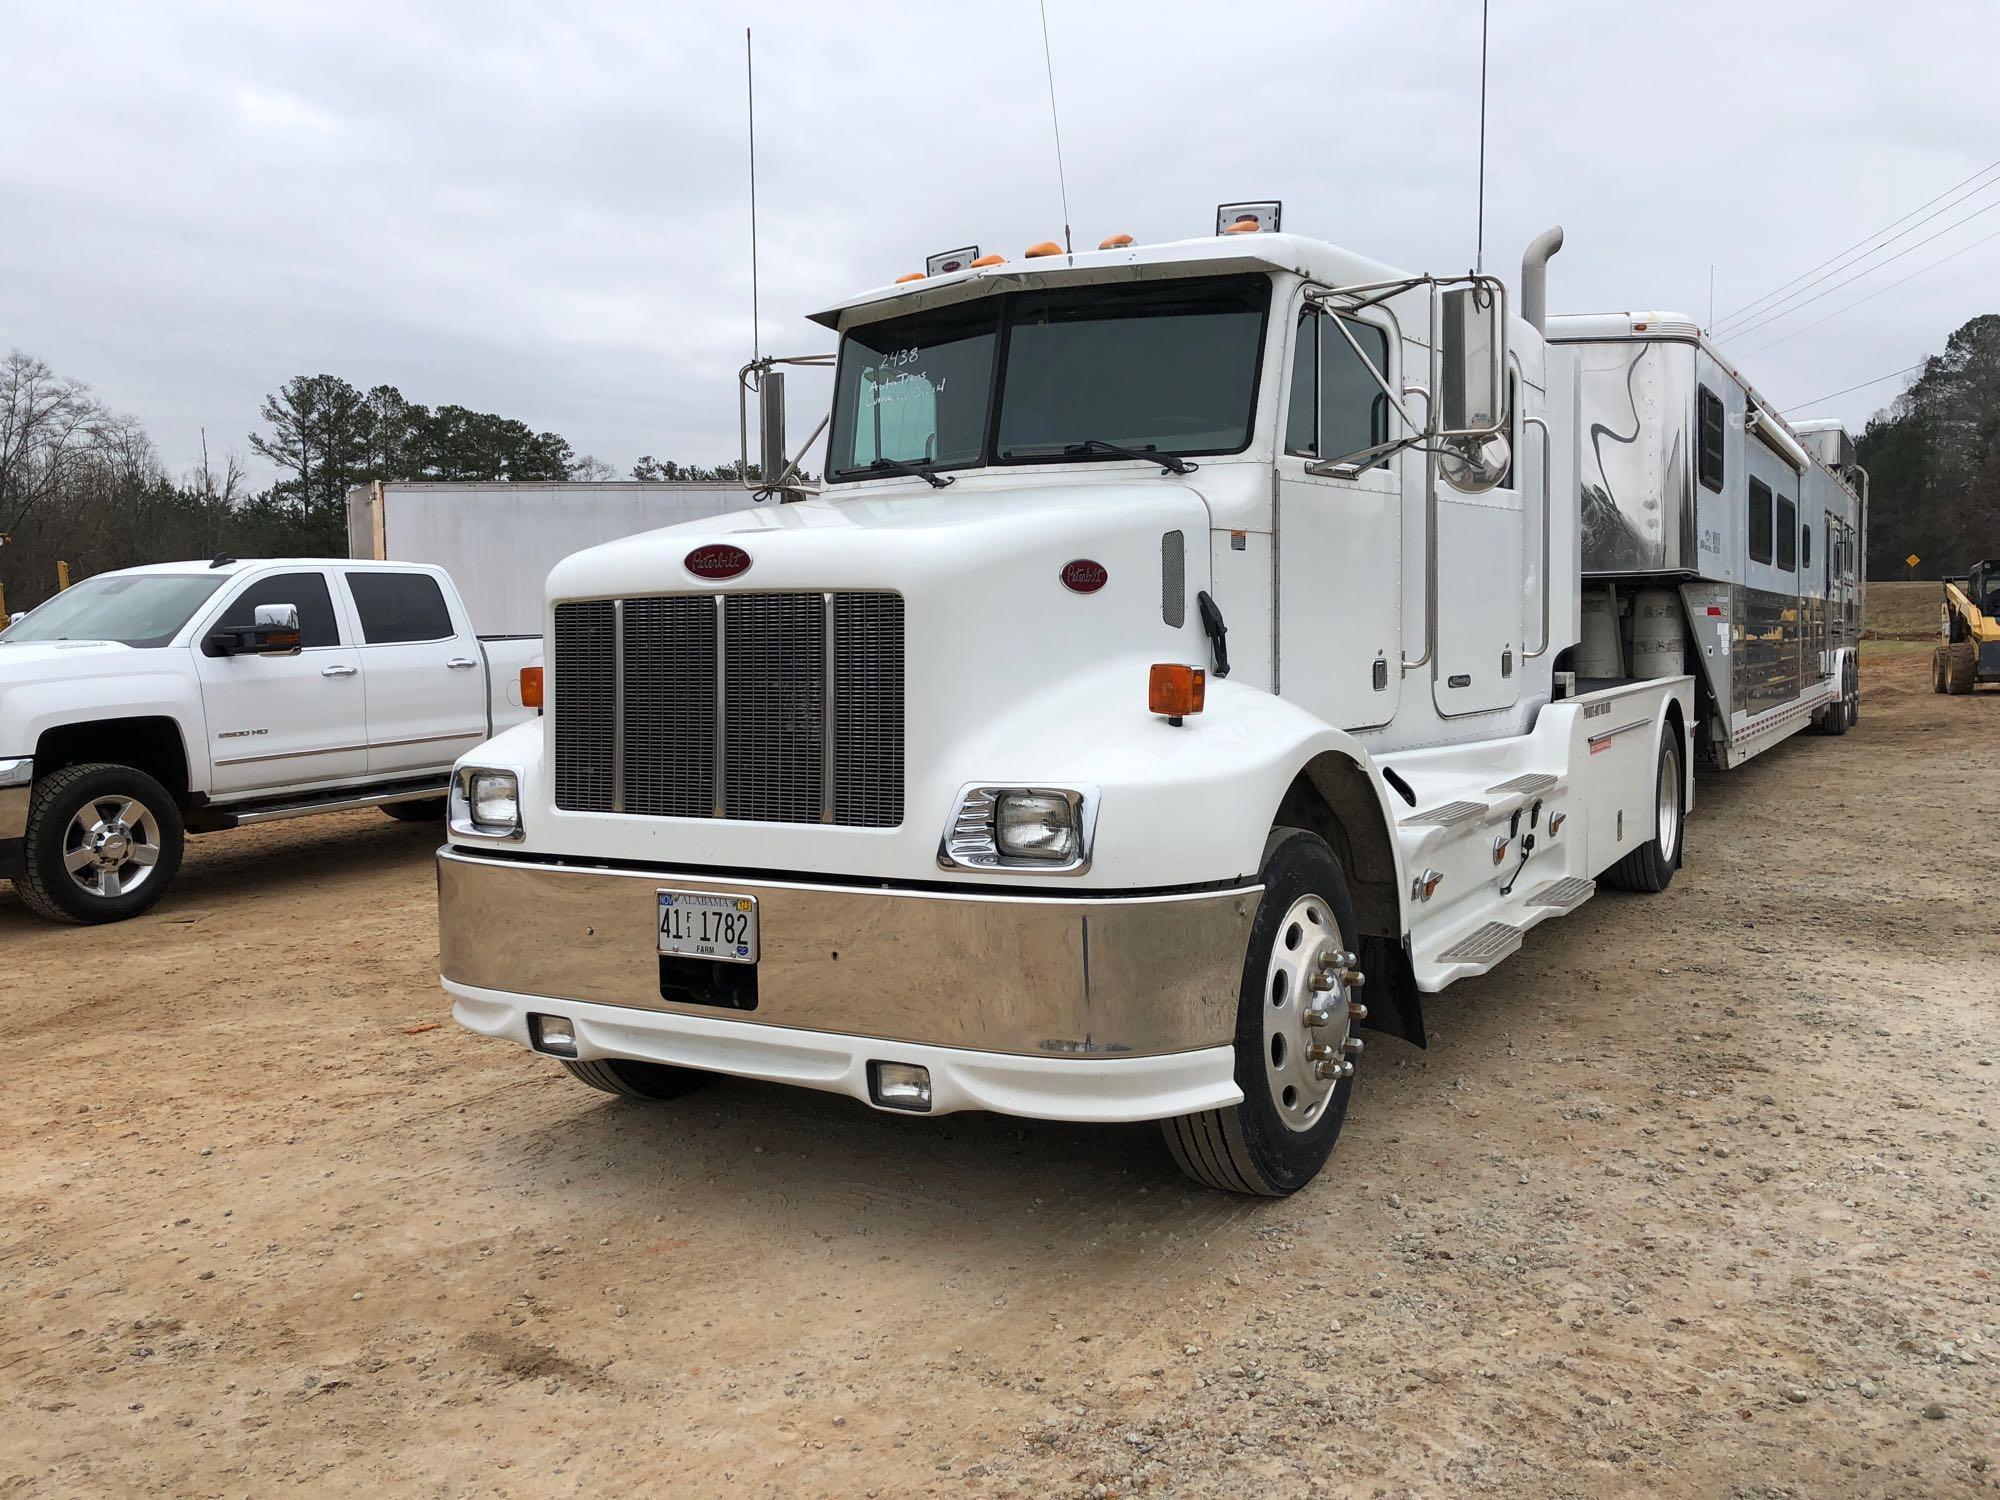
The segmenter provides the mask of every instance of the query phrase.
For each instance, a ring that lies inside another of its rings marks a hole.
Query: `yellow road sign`
[[[1914,567],[1922,560],[1918,555],[1913,553],[1906,558],[1907,565]]]

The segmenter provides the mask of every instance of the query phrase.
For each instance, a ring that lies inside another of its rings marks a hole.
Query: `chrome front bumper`
[[[449,991],[465,998],[537,997],[621,1009],[628,1024],[645,1030],[642,1013],[699,1020],[698,1030],[807,1032],[1051,1059],[1153,1057],[1232,1045],[1244,956],[1262,887],[1155,896],[1012,896],[983,887],[947,892],[720,879],[665,870],[587,870],[446,848],[439,852],[441,974]],[[754,1011],[663,1000],[654,893],[663,887],[753,895],[759,900],[761,951]]]
[[[20,841],[24,838],[31,792],[33,761],[29,758],[0,759],[0,879],[17,873],[23,857]]]

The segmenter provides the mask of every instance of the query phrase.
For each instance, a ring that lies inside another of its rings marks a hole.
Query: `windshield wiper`
[[[1175,455],[1159,453],[1154,444],[1139,448],[1123,446],[1098,439],[1090,438],[1067,446],[1063,449],[1064,455],[1081,455],[1098,452],[1161,464],[1163,473],[1183,475],[1194,471],[1199,466]]]
[[[941,476],[935,473],[932,466],[912,463],[884,457],[878,457],[866,466],[869,471],[890,471],[921,478],[933,488],[943,488],[955,482],[952,476]]]

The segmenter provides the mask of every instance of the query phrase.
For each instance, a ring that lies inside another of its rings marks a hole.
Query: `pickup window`
[[[444,596],[435,579],[428,574],[354,571],[345,576],[359,616],[364,643],[372,645],[432,641],[452,638],[456,634]]]
[[[339,646],[339,631],[331,597],[324,575],[314,572],[280,574],[253,582],[229,604],[219,625],[224,628],[253,626],[256,608],[264,605],[293,604],[298,610],[303,649]]]
[[[110,641],[141,648],[160,648],[169,644],[203,603],[221,586],[227,575],[211,574],[120,574],[89,578],[56,595],[0,634],[0,640],[15,642],[71,640]]]

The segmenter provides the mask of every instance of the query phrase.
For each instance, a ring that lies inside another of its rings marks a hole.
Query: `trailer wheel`
[[[1643,893],[1658,893],[1668,888],[1679,859],[1683,824],[1685,792],[1677,737],[1670,730],[1662,740],[1655,785],[1655,837],[1614,864],[1600,879],[1614,888]]]
[[[1946,649],[1946,691],[1954,696],[1972,693],[1977,683],[1978,647],[1974,641],[1956,642]]]
[[[1342,1128],[1352,1090],[1352,1057],[1361,1050],[1352,995],[1364,979],[1352,966],[1360,937],[1344,872],[1330,847],[1315,834],[1283,829],[1262,868],[1265,891],[1254,920],[1240,988],[1235,1043],[1235,1079],[1245,1098],[1240,1104],[1161,1122],[1168,1149],[1183,1172],[1204,1185],[1227,1192],[1284,1197],[1310,1183],[1326,1161]]]
[[[1943,646],[1934,648],[1932,664],[1933,668],[1932,676],[1934,693],[1942,695],[1948,691],[1947,649]]]
[[[24,868],[14,884],[24,904],[39,916],[56,921],[93,924],[132,919],[154,906],[173,879],[183,856],[184,830],[180,812],[170,794],[155,778],[135,768],[105,762],[65,767],[34,784],[24,836]]]
[[[404,822],[440,822],[446,815],[447,801],[444,797],[437,797],[385,804],[380,809],[387,817]]]
[[[1858,697],[1858,684],[1852,660],[1842,659],[1839,694],[1836,699],[1825,707],[1818,727],[1820,733],[1833,737],[1844,736],[1856,718],[1855,701]]]
[[[653,1101],[670,1099],[689,1093],[714,1081],[715,1074],[663,1064],[623,1059],[601,1059],[589,1061],[563,1060],[562,1066],[577,1079],[604,1092],[628,1098]]]

